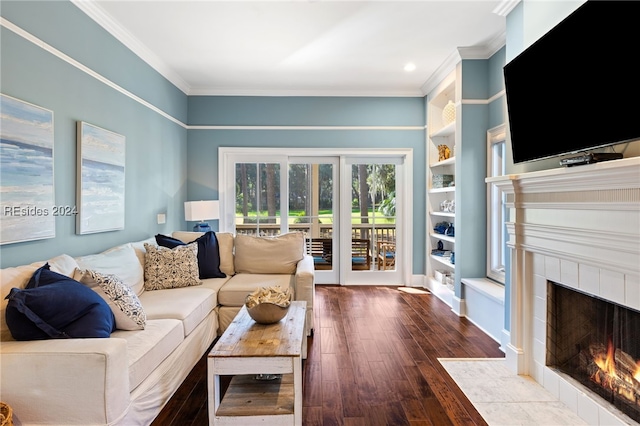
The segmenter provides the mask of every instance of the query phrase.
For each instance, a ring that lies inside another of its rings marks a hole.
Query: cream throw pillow
[[[197,261],[197,251],[198,247],[197,243],[192,243],[185,246],[179,246],[172,249],[164,247],[157,247],[151,244],[145,243],[144,245],[146,250],[145,261],[145,279],[144,286],[145,290],[154,290],[175,288],[199,285],[203,284],[199,279],[199,269]]]
[[[116,276],[135,292],[138,296],[142,293],[144,284],[144,271],[142,266],[139,261],[134,248],[129,244],[125,244],[110,249],[98,254],[82,256],[76,258],[78,268],[84,270],[93,270],[105,274],[111,274]]]
[[[294,274],[296,270],[297,264],[304,256],[304,237],[302,232],[293,232],[274,237],[260,237],[244,235],[237,235],[235,238],[235,271],[239,273],[272,274]]]

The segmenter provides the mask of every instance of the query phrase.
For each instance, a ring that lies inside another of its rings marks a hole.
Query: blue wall
[[[189,130],[188,141],[188,199],[218,198],[218,147],[333,148],[413,148],[414,165],[413,197],[410,201],[413,205],[414,222],[411,226],[414,235],[413,248],[413,274],[424,274],[425,244],[425,155],[425,110],[423,98],[293,97],[258,97],[198,96],[189,98],[189,124],[201,126],[370,126],[419,127],[419,129],[358,129],[354,130],[274,129],[241,129],[223,130],[215,129]]]
[[[461,114],[462,120],[459,144],[456,148],[456,156],[460,172],[456,174],[456,205],[459,207],[456,212],[456,295],[462,298],[460,280],[463,278],[486,277],[487,238],[486,231],[487,217],[485,176],[487,160],[487,130],[504,123],[504,103],[502,70],[506,50],[502,48],[488,59],[471,59],[463,60],[461,66],[461,97],[462,101]]]
[[[0,92],[54,111],[54,180],[56,205],[76,205],[76,121],[84,121],[126,136],[125,230],[80,236],[75,234],[75,217],[56,217],[56,238],[1,246],[0,266],[5,267],[43,260],[61,253],[76,255],[97,252],[121,243],[146,238],[157,233],[182,228],[184,223],[183,204],[186,197],[187,129],[156,112],[6,28],[1,27]],[[70,2],[3,2],[0,14],[11,23],[109,80],[121,88],[147,101],[179,121],[186,122],[188,97],[180,91],[100,27]],[[161,226],[156,223],[156,213],[167,213],[167,223]]]

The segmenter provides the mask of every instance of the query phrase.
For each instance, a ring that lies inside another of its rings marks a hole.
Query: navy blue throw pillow
[[[25,289],[13,288],[5,299],[9,300],[6,311],[6,319],[7,325],[14,339],[19,340],[40,340],[54,338],[108,338],[115,329],[115,318],[108,304],[94,291],[80,283],[64,275],[48,270],[50,265],[46,264],[35,272]]]
[[[155,235],[156,243],[160,246],[166,247],[172,249],[178,246],[185,245],[186,245],[184,242],[178,239],[168,236],[160,234]]]
[[[198,252],[197,254],[200,279],[213,278],[223,278],[227,276],[220,269],[220,258],[218,242],[214,231],[208,231],[200,237],[195,240],[198,244]],[[159,234],[154,237],[158,245],[169,248],[174,248],[178,245],[187,245],[182,241],[169,236]]]

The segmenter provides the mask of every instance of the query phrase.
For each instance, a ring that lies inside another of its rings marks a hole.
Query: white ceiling
[[[236,95],[423,96],[444,68],[463,52],[463,57],[487,58],[504,44],[505,17],[493,12],[504,2],[500,0],[350,1],[305,0],[291,1],[168,1],[164,0],[126,1],[105,0],[99,1],[73,0],[75,4],[188,95]],[[410,73],[402,70],[407,62],[415,62],[416,70]]]

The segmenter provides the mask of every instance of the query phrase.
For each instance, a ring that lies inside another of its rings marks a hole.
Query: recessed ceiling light
[[[404,67],[404,70],[408,72],[411,72],[415,70],[416,69],[416,65],[412,62],[408,62]]]

